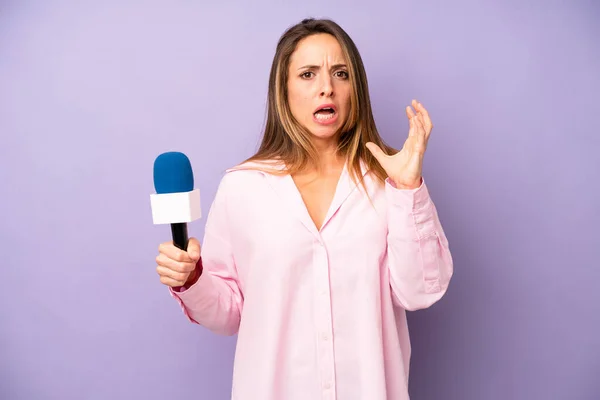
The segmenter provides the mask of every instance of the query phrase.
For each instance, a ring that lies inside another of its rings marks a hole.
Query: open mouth
[[[332,121],[336,115],[337,114],[335,106],[331,105],[324,105],[319,108],[314,112],[314,116],[317,121],[320,122],[325,122]]]

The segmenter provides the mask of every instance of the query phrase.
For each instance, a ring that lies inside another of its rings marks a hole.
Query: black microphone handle
[[[180,249],[187,251],[188,241],[188,236],[187,223],[171,223],[171,228],[173,240],[174,245]]]

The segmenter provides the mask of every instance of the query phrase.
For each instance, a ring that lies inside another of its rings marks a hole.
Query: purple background
[[[285,28],[306,16],[328,16],[339,22],[354,38],[365,60],[377,122],[386,140],[399,147],[408,133],[403,109],[414,96],[429,108],[435,124],[424,171],[454,253],[456,273],[447,296],[431,309],[409,314],[414,349],[410,388],[413,399],[476,400],[599,399],[600,387],[600,251],[599,174],[600,6],[595,1],[426,1],[369,1],[357,6],[342,2],[304,1],[285,6],[263,0],[241,5],[175,1],[115,2],[3,1],[0,5],[0,180],[2,187],[0,214],[0,399],[157,399],[172,398],[225,399],[229,397],[235,337],[220,337],[187,322],[154,271],[158,243],[170,239],[169,227],[152,225],[148,195],[153,192],[152,163],[160,152],[182,150],[190,157],[206,214],[224,169],[242,160],[256,148],[263,121],[269,68],[277,39]],[[202,236],[204,220],[189,226],[193,236]]]

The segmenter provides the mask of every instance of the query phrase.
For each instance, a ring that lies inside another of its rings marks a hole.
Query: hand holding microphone
[[[159,254],[156,258],[157,268],[161,283],[171,287],[180,287],[192,284],[197,280],[201,272],[197,267],[200,257],[200,243],[194,238],[188,238],[187,223],[201,218],[200,197],[199,190],[193,188],[194,182],[192,169],[188,158],[183,153],[175,152],[169,152],[159,155],[156,159],[154,165],[154,184],[156,193],[151,195],[151,203],[153,220],[154,224],[170,224],[173,240],[159,244]]]
[[[200,245],[195,238],[190,238],[188,244],[187,252],[180,249],[174,245],[172,241],[161,243],[159,246],[159,254],[156,258],[157,266],[157,272],[160,277],[161,283],[171,287],[180,287],[192,284],[196,281],[199,276],[200,272],[196,267],[200,257]]]

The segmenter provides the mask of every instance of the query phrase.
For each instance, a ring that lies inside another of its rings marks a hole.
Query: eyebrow
[[[298,69],[298,70],[305,69],[317,69],[321,67],[317,65],[306,65],[299,68]],[[332,66],[331,69],[334,69],[342,67],[347,67],[347,65],[345,64],[336,64]]]

